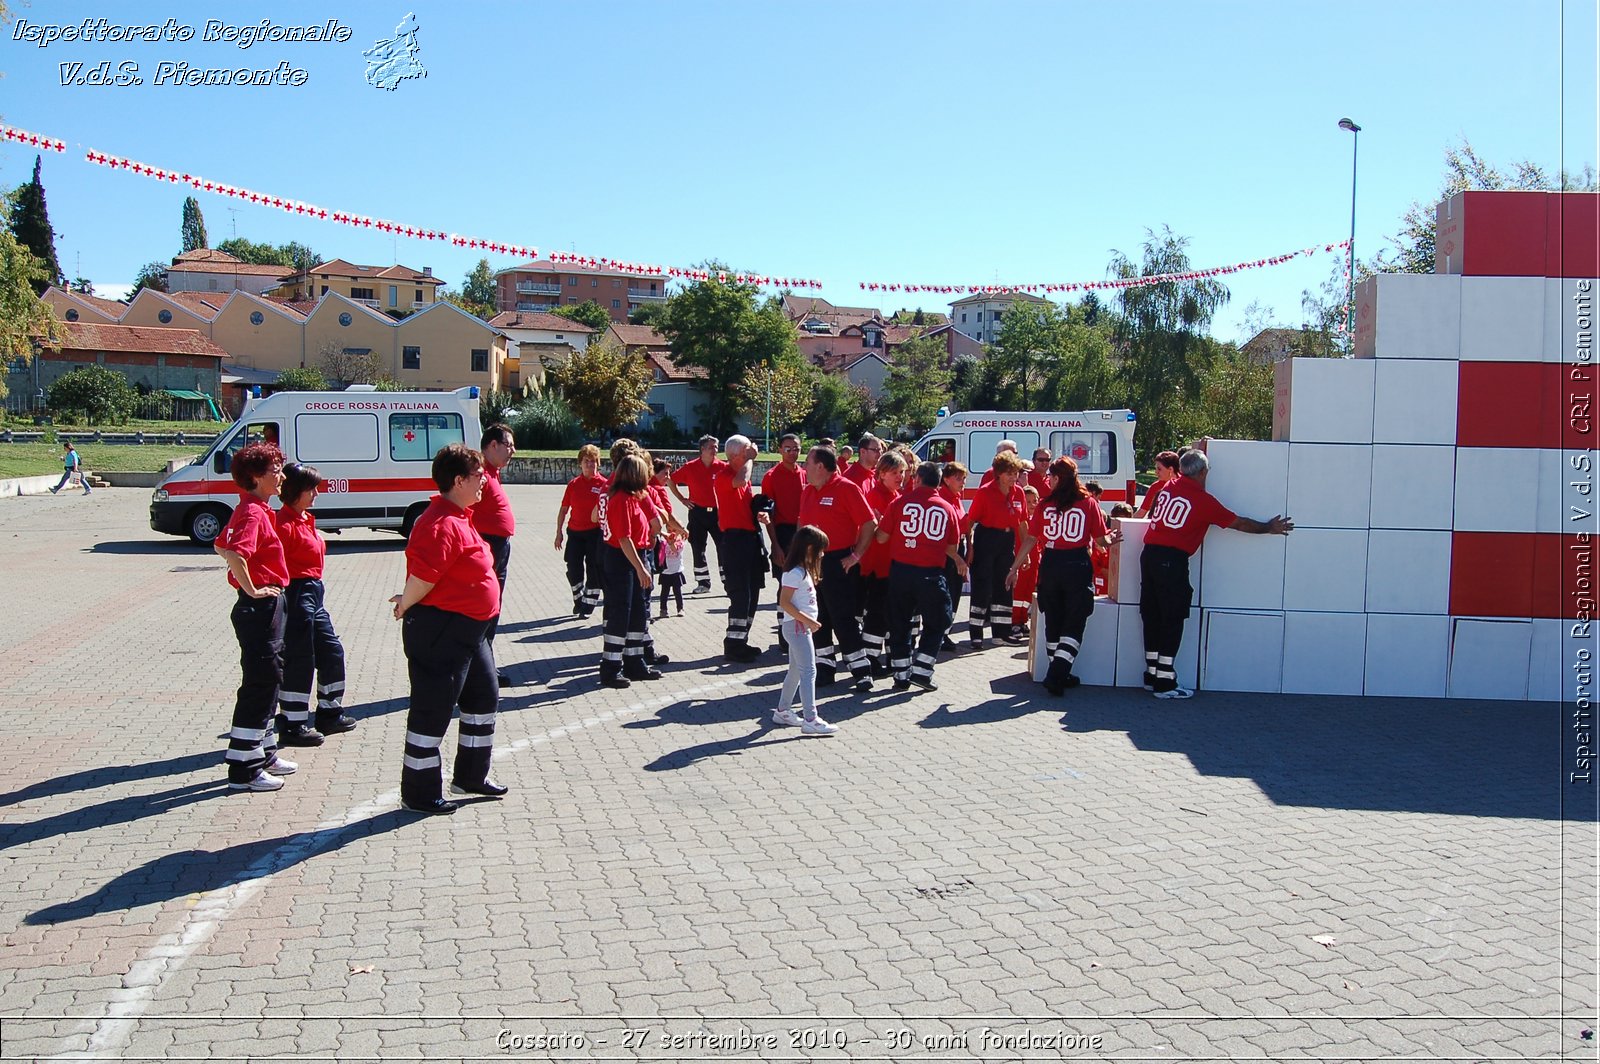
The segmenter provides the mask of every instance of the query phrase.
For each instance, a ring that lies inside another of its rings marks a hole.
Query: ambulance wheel
[[[408,509],[403,518],[399,533],[408,541],[415,523],[426,509],[427,503],[417,503]]]
[[[204,546],[210,546],[226,525],[229,515],[222,507],[213,505],[203,505],[190,512],[188,519],[188,535],[194,543]]]

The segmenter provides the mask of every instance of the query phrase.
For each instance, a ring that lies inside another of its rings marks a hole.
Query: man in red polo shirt
[[[669,481],[669,488],[689,510],[688,529],[696,582],[693,593],[708,593],[711,589],[706,543],[708,535],[717,546],[719,570],[725,569],[722,559],[722,539],[717,513],[717,502],[713,489],[713,477],[728,465],[717,458],[719,442],[715,436],[705,435],[698,440],[699,457],[678,468]],[[687,496],[679,487],[688,487]]]
[[[778,548],[786,556],[790,542],[798,525],[801,498],[806,482],[806,475],[798,461],[801,449],[798,434],[788,433],[780,437],[778,443],[779,463],[770,468],[761,480],[761,493],[773,500],[774,508],[771,515],[773,532]],[[775,557],[773,562],[774,574],[781,576],[783,558]]]
[[[858,442],[858,459],[840,472],[865,493],[871,489],[875,476],[876,464],[885,447],[884,442],[873,434],[865,433]]]
[[[960,512],[940,495],[941,465],[925,461],[917,467],[917,486],[891,503],[879,523],[876,539],[890,547],[890,667],[895,673],[894,689],[903,690],[914,684],[927,690],[938,690],[933,675],[937,652],[953,618],[945,580],[946,559],[954,561],[959,575],[965,576],[968,567],[957,551],[960,538]],[[914,655],[911,644],[913,615],[921,616],[922,633]]]
[[[716,516],[721,533],[719,556],[729,597],[727,628],[724,640],[724,656],[731,661],[746,662],[755,660],[762,652],[749,644],[749,635],[764,577],[766,558],[761,543],[750,480],[756,449],[747,437],[735,434],[726,441],[727,463],[714,476],[713,483],[716,505]],[[768,515],[762,512],[759,523],[769,523]]]
[[[485,475],[481,500],[470,511],[473,525],[491,549],[496,577],[503,599],[511,549],[510,540],[515,530],[515,517],[501,481],[502,471],[516,451],[512,429],[503,423],[495,423],[485,429],[480,442]],[[492,645],[497,632],[499,617],[498,613],[488,626],[486,640]],[[510,686],[512,681],[502,668],[496,673],[500,686]]]
[[[873,512],[860,488],[837,470],[837,456],[830,447],[812,447],[806,462],[807,485],[801,496],[799,524],[817,526],[828,538],[828,549],[823,557],[818,593],[820,629],[812,635],[816,654],[818,684],[833,683],[839,670],[834,645],[837,636],[839,656],[854,678],[856,689],[869,690],[872,682],[870,662],[858,618],[861,602],[858,566],[877,528]]]
[[[1191,450],[1183,455],[1179,465],[1180,477],[1170,480],[1153,507],[1141,558],[1141,614],[1146,652],[1145,687],[1161,699],[1188,699],[1194,692],[1177,685],[1175,664],[1190,606],[1193,591],[1188,578],[1188,561],[1213,525],[1253,534],[1287,534],[1294,529],[1293,522],[1280,514],[1263,523],[1236,515],[1204,489],[1209,464],[1205,453]]]

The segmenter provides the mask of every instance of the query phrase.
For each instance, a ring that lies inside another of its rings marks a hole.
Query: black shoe
[[[457,795],[475,795],[496,798],[502,797],[508,793],[509,788],[486,778],[482,783],[474,784],[467,784],[459,782],[452,782],[450,786],[450,793]]]
[[[603,677],[601,681],[602,688],[622,689],[626,689],[631,686],[630,682],[627,678],[620,676],[616,676],[607,678]]]
[[[279,730],[279,745],[295,747],[314,747],[322,745],[324,738],[322,733],[308,724],[304,723],[296,723],[292,724],[280,723]]]
[[[942,651],[955,652],[959,650],[958,646],[949,636],[944,636],[941,640],[940,648]]]
[[[858,691],[871,691],[873,684],[873,678],[869,675],[864,675],[855,679],[853,686]]]
[[[910,683],[924,690],[931,691],[938,691],[938,686],[931,676],[926,678],[916,676],[912,676],[909,680]]]
[[[670,656],[663,653],[655,652],[645,656],[647,664],[654,666],[657,665],[669,664],[671,660]]]
[[[725,659],[739,663],[749,663],[758,659],[761,655],[762,651],[758,648],[747,645],[726,645],[723,654]]]
[[[625,677],[629,682],[640,681],[649,681],[661,679],[663,675],[659,670],[652,668],[647,668],[642,670],[626,673]]]
[[[1068,689],[1078,687],[1081,683],[1081,679],[1075,675],[1070,674],[1063,680],[1063,687]]]
[[[403,800],[401,804],[404,810],[427,815],[449,815],[457,811],[459,804],[442,798],[437,798],[419,805],[414,805]]]
[[[1050,695],[1058,697],[1062,696],[1065,692],[1065,686],[1046,682],[1042,685]]]
[[[354,730],[358,723],[354,718],[342,713],[325,716],[319,713],[316,718],[316,729],[325,736],[344,733]]]
[[[904,679],[898,678],[893,681],[892,689],[896,691],[904,691],[909,690],[911,683],[909,679]]]

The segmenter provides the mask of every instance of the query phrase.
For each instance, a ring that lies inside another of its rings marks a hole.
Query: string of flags
[[[537,260],[540,251],[535,246],[486,239],[344,211],[332,210],[291,198],[273,195],[208,179],[202,175],[165,169],[89,148],[85,160],[104,167],[284,211],[291,214],[414,239],[447,242],[454,246]],[[871,292],[961,294],[1054,293],[1127,289],[1168,282],[1198,280],[1275,266],[1320,252],[1345,251],[1347,279],[1351,242],[1347,240],[1223,266],[1165,274],[1097,281],[1009,284],[951,284],[860,282],[860,290]],[[690,282],[711,280],[779,289],[822,289],[821,280],[731,271],[713,271],[553,251],[547,257],[553,263],[648,277],[664,276]],[[68,147],[65,141],[0,123],[0,139],[65,154]]]

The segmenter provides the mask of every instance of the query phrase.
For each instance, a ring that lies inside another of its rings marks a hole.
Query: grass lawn
[[[198,454],[202,448],[194,446],[156,445],[102,445],[86,444],[77,448],[88,471],[149,472],[164,470],[168,461],[174,458]],[[54,443],[0,444],[0,479],[42,475],[59,475],[62,470],[61,447]]]

